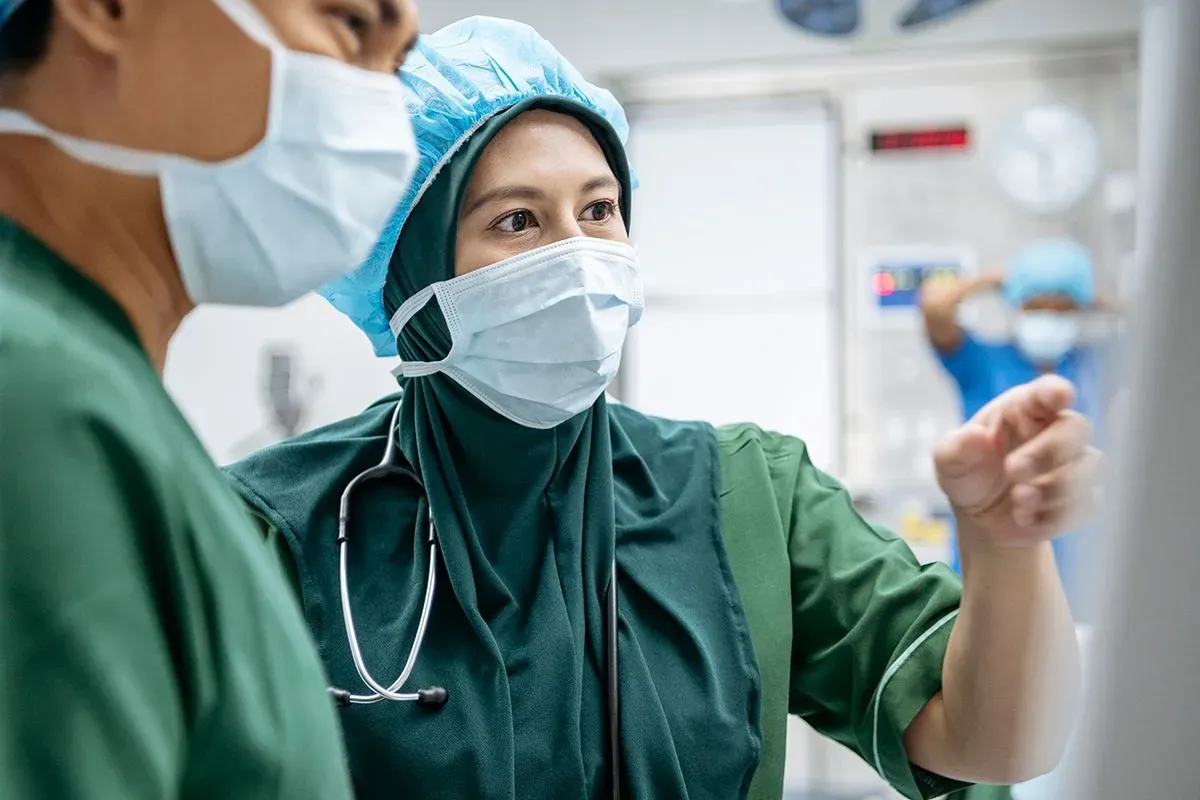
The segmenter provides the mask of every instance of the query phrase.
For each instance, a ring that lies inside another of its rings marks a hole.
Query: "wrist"
[[[971,522],[957,521],[957,545],[964,572],[973,567],[982,567],[1006,570],[1025,570],[1036,569],[1039,564],[1046,562],[1054,566],[1053,546],[1050,541],[1024,542],[998,542],[986,532],[975,529]]]

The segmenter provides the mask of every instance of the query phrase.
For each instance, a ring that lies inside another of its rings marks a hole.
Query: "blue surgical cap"
[[[367,261],[352,273],[321,288],[320,293],[368,335],[378,356],[396,356],[398,350],[384,307],[383,290],[391,257],[402,229],[418,201],[446,163],[483,124],[497,114],[525,100],[536,97],[559,97],[574,101],[600,115],[614,128],[622,143],[627,141],[629,128],[623,109],[610,93],[591,84],[546,40],[529,26],[507,20],[475,16],[455,23],[433,34],[421,37],[398,75],[411,93],[408,106],[419,150],[419,160],[413,182]]]
[[[1032,298],[1044,295],[1056,294],[1068,297],[1081,307],[1091,306],[1095,298],[1093,258],[1087,248],[1071,240],[1050,239],[1035,242],[1018,251],[1009,262],[1004,289],[1005,300],[1011,307],[1019,307]]]
[[[5,24],[12,15],[26,0],[0,0],[0,29]]]

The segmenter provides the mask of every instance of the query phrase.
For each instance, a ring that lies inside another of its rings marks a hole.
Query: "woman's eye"
[[[595,222],[605,222],[612,218],[616,212],[616,206],[610,201],[599,201],[589,206],[585,211],[584,216],[586,221]]]
[[[533,215],[526,211],[516,211],[502,218],[495,226],[497,229],[507,233],[521,233],[533,227],[537,223]]]

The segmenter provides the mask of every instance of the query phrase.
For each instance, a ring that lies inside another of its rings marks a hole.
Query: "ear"
[[[67,28],[98,53],[108,56],[115,56],[120,49],[127,23],[126,0],[54,0],[55,25]]]

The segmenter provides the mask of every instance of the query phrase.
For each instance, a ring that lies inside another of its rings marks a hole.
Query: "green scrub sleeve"
[[[256,510],[251,508],[252,517],[263,534],[270,553],[298,603],[303,605],[303,595],[300,578],[295,559],[285,537],[277,527],[268,519]]]
[[[59,375],[49,387],[41,383],[54,369],[53,363],[28,363],[18,371],[10,358],[2,371],[23,376],[0,387],[0,560],[0,797],[25,800],[174,798],[178,790],[185,731],[179,688],[163,621],[159,619],[139,542],[152,542],[156,526],[152,494],[135,480],[132,459],[100,421],[88,419],[70,407],[70,398],[46,402],[70,381]]]
[[[945,565],[920,566],[907,544],[893,534],[869,524],[857,513],[845,488],[813,465],[802,441],[780,435],[768,450],[776,450],[775,457],[794,467],[790,485],[776,489],[791,493],[788,548],[792,577],[793,639],[790,709],[822,733],[853,749],[907,799],[935,798],[966,786],[923,770],[908,762],[902,735],[917,714],[941,689],[942,663],[961,597],[961,584]]]

